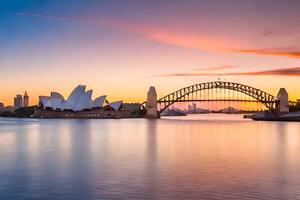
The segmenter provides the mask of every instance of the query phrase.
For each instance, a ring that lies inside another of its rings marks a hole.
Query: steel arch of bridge
[[[185,97],[186,97],[193,93],[204,90],[215,89],[226,89],[235,91],[246,94],[256,100],[256,101],[261,103],[271,110],[275,110],[276,104],[277,102],[276,97],[268,93],[258,89],[245,85],[232,82],[217,81],[213,82],[209,82],[192,85],[181,89],[167,95],[161,98],[156,102],[161,105],[163,104],[163,107],[158,111],[161,113],[171,105],[177,102],[186,102]],[[227,100],[222,100],[225,101]]]

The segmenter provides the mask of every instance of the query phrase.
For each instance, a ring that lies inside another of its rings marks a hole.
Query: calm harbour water
[[[0,118],[0,199],[124,199],[273,199],[300,199],[300,123],[274,122],[254,122],[250,120],[244,120],[241,115],[212,115],[193,115],[186,117],[170,117],[157,120],[134,119],[114,120],[36,120],[6,119]]]

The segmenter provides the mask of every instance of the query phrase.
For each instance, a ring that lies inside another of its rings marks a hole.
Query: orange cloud
[[[203,71],[218,70],[224,70],[231,69],[235,69],[238,67],[234,66],[218,66],[216,67],[206,67],[194,69],[193,71]]]
[[[263,76],[267,75],[278,76],[296,76],[296,77],[300,76],[300,67],[297,67],[293,68],[285,68],[269,70],[262,71],[248,72],[227,73],[184,73],[174,73],[157,75],[156,77],[165,77],[192,76],[214,76],[218,75],[223,76],[229,75],[227,76]]]
[[[263,55],[276,56],[280,56],[296,58],[300,58],[300,51],[294,51],[278,49],[247,49],[245,50],[235,50],[235,52],[241,53],[254,54]]]
[[[293,68],[286,68],[270,70],[261,71],[253,72],[235,73],[227,74],[230,75],[262,75],[266,75],[283,76],[300,76],[300,67],[295,67]],[[227,75],[226,73],[225,75]]]

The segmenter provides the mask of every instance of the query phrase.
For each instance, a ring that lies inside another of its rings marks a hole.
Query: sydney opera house
[[[92,98],[93,90],[86,90],[86,86],[80,85],[73,90],[66,100],[60,93],[56,92],[51,92],[51,96],[39,96],[39,107],[35,110],[34,117],[45,118],[127,118],[134,117],[133,110],[126,110],[122,109],[122,101],[118,101],[109,103],[106,99],[107,95],[99,96],[93,100]]]

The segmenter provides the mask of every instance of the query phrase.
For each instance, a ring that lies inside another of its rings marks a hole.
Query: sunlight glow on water
[[[186,117],[168,117],[158,120],[133,119],[113,120],[36,120],[0,119],[0,199],[177,199],[300,199],[300,123],[272,122],[255,122],[248,120],[243,120],[241,115],[193,115]]]

